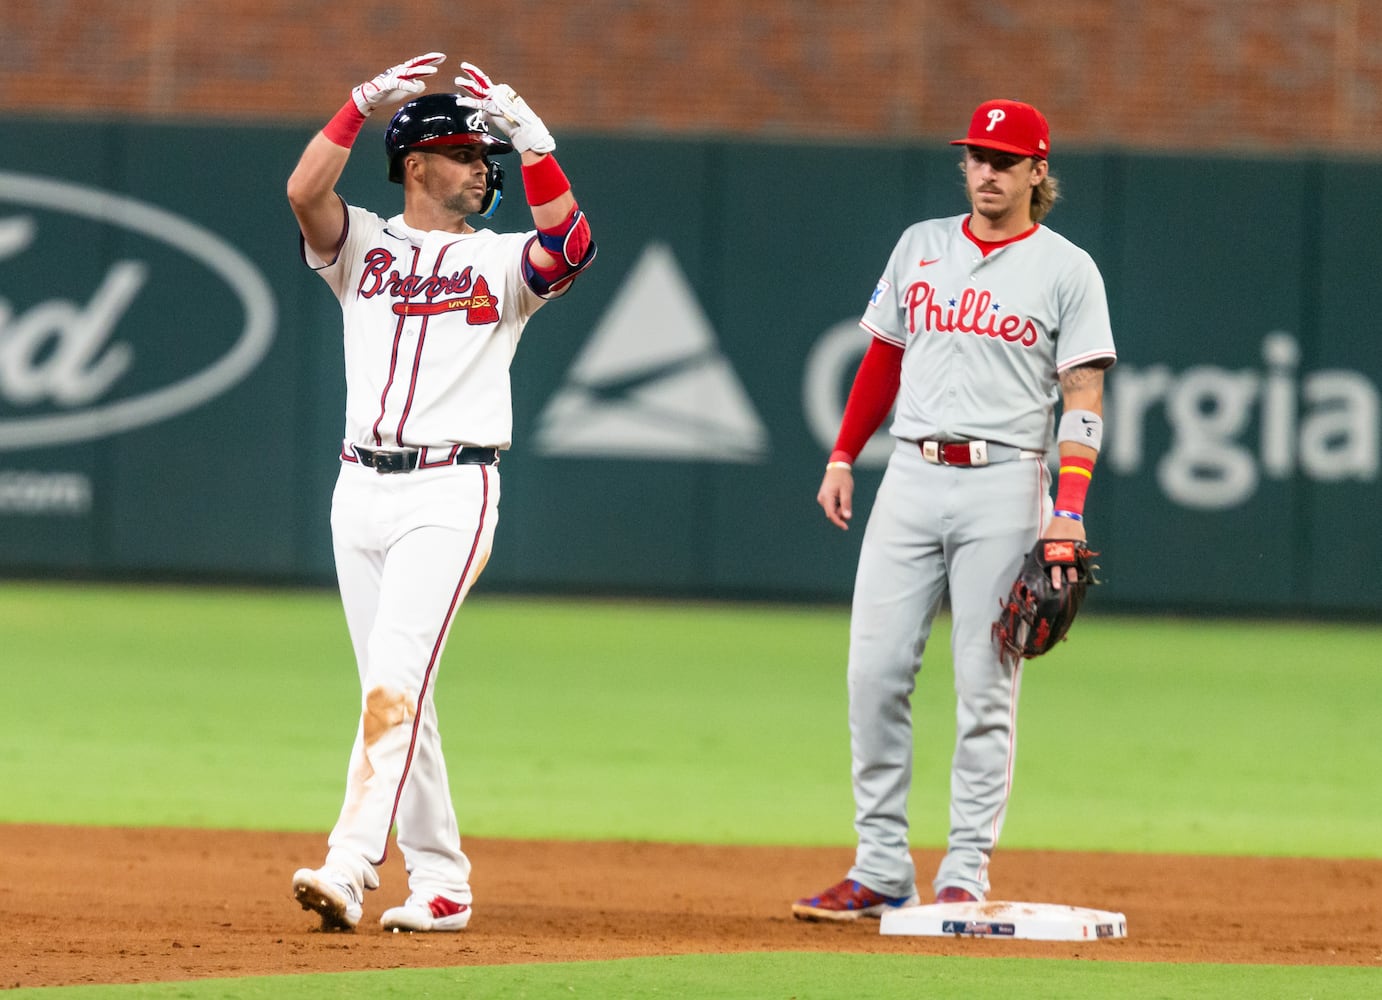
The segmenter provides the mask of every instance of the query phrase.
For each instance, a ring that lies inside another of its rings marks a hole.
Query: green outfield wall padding
[[[888,451],[881,435],[858,461],[855,529],[841,534],[821,517],[814,494],[866,336],[856,322],[901,230],[918,219],[965,210],[954,149],[562,135],[560,157],[599,243],[599,258],[565,298],[541,310],[526,329],[513,369],[515,443],[501,464],[503,491],[495,552],[481,585],[493,591],[609,592],[811,600],[848,598],[864,522]],[[331,581],[328,513],[344,421],[339,309],[324,284],[302,264],[283,185],[309,135],[300,128],[0,120],[0,538],[0,573]],[[1382,212],[1382,162],[1313,159],[1194,158],[1110,151],[1060,155],[1052,164],[1064,194],[1047,223],[1091,252],[1106,280],[1120,359],[1106,381],[1106,439],[1091,492],[1087,525],[1107,580],[1092,599],[1109,608],[1382,613],[1382,512],[1379,478],[1382,330],[1371,300],[1382,265],[1382,242],[1357,223]],[[380,128],[364,131],[340,185],[346,199],[389,215],[401,209],[401,190],[385,180]],[[531,225],[515,169],[493,227],[510,231]]]

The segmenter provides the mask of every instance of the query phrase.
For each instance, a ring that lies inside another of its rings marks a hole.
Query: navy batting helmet
[[[385,148],[389,163],[388,176],[390,181],[402,183],[402,159],[409,150],[441,146],[476,144],[484,146],[486,155],[513,152],[513,145],[490,132],[485,114],[461,103],[459,94],[436,93],[421,96],[403,105],[394,115],[385,132]],[[488,218],[498,205],[502,190],[503,171],[496,162],[490,161],[486,195],[481,214]]]

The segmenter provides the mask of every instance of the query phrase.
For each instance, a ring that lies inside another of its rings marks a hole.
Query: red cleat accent
[[[806,920],[852,921],[862,917],[877,917],[887,910],[918,904],[920,899],[915,892],[907,896],[887,897],[851,879],[845,879],[815,896],[802,899],[793,904],[792,911],[796,918]]]
[[[946,886],[939,891],[936,897],[936,903],[954,903],[977,902],[981,901],[977,897],[965,889],[954,886]]]

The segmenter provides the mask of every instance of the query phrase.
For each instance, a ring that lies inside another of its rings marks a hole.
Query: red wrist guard
[[[526,196],[530,207],[546,204],[571,190],[571,185],[558,163],[551,154],[546,154],[535,163],[522,165],[522,173]]]
[[[330,121],[323,127],[322,132],[326,138],[337,145],[348,149],[352,147],[365,122],[365,116],[360,112],[353,99],[349,99]]]
[[[1073,456],[1061,456],[1057,493],[1054,503],[1054,510],[1082,515],[1087,493],[1091,482],[1095,462],[1091,459]]]

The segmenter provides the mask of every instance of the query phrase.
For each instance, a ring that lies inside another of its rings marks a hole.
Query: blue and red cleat
[[[947,903],[959,903],[980,902],[979,898],[965,889],[954,886],[944,886],[937,894],[935,902],[940,904]]]
[[[885,896],[851,879],[845,879],[815,896],[796,901],[792,907],[793,915],[798,919],[813,921],[852,921],[862,917],[878,917],[887,910],[920,904],[920,899],[915,891],[908,895],[893,897]]]

